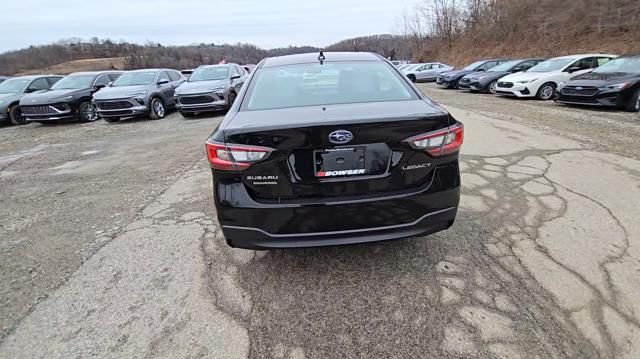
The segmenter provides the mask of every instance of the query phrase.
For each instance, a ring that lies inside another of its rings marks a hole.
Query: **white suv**
[[[590,71],[616,57],[618,55],[600,54],[580,54],[553,58],[540,63],[526,71],[505,76],[498,80],[496,91],[496,95],[501,95],[521,97],[536,97],[541,100],[549,100],[553,98],[555,91],[559,84],[567,81],[573,77]]]

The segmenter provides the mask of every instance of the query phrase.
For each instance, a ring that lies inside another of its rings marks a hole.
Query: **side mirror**
[[[483,72],[487,70],[486,69],[482,68],[476,70],[479,72]]]
[[[108,85],[104,84],[97,84],[93,87],[98,90],[106,87]]]
[[[571,67],[567,69],[567,72],[571,73],[582,70],[582,68],[577,66],[573,66],[575,67]]]
[[[33,88],[27,88],[25,92],[26,93],[32,93],[38,90],[35,89]]]
[[[114,81],[111,81],[107,83],[107,86],[110,87],[112,86],[113,82]]]
[[[233,75],[229,78],[232,80],[241,78],[241,76],[237,74]]]
[[[166,79],[162,79],[158,81],[157,84],[159,85],[168,84],[169,82],[170,81]]]

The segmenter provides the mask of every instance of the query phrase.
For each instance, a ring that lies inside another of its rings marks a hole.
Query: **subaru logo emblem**
[[[353,135],[350,131],[344,130],[338,130],[329,134],[329,139],[331,143],[338,144],[345,144],[349,142],[353,139]]]

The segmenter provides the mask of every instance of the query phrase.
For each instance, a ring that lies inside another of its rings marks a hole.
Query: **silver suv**
[[[177,108],[184,117],[189,117],[202,112],[224,109],[228,109],[233,103],[237,95],[248,76],[248,74],[244,68],[236,64],[231,64],[211,65],[205,65],[198,68],[192,73],[188,80],[177,88],[175,94],[177,98]]]
[[[140,116],[147,116],[154,121],[165,117],[167,109],[175,107],[175,89],[186,80],[179,71],[171,69],[146,69],[126,72],[110,85],[95,93],[93,99],[95,106],[100,116],[107,122],[114,122],[124,118]]]

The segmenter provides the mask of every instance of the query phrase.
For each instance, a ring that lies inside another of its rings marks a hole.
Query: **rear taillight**
[[[246,169],[254,163],[266,158],[274,150],[266,147],[224,144],[208,141],[205,145],[208,159],[211,167],[215,169],[226,171],[232,171],[234,170],[241,171]]]
[[[425,151],[433,156],[440,156],[458,152],[463,142],[464,127],[460,122],[445,129],[412,137],[404,141],[414,148]]]

